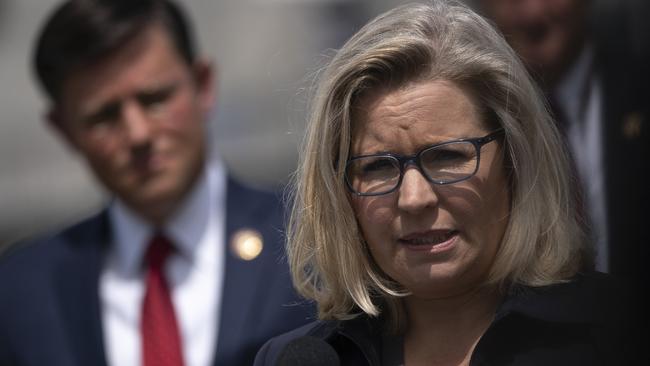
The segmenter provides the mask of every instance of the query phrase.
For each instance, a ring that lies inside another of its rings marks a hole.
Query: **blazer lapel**
[[[276,209],[264,203],[256,192],[243,186],[229,178],[227,192],[226,236],[224,246],[226,261],[226,266],[221,303],[221,312],[215,361],[215,365],[226,365],[245,344],[245,339],[254,339],[251,334],[255,328],[254,324],[247,324],[247,319],[256,318],[247,316],[264,304],[262,299],[258,299],[255,295],[260,293],[258,287],[264,286],[263,268],[276,253],[270,253],[275,246],[265,245],[260,255],[249,261],[244,260],[235,255],[231,249],[231,241],[234,235],[241,230],[254,230],[261,235],[264,243],[269,243],[277,240],[279,232],[274,232],[272,220],[277,219],[270,210]]]
[[[55,272],[53,281],[58,297],[58,304],[64,330],[68,337],[71,350],[77,358],[77,365],[106,365],[103,347],[103,339],[98,288],[98,284],[102,261],[102,253],[109,236],[107,220],[107,216],[104,212],[77,227],[62,239],[66,241],[66,258]]]

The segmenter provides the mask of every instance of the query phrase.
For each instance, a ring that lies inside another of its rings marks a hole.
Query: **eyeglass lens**
[[[414,160],[424,175],[431,181],[438,184],[446,184],[466,179],[474,174],[477,168],[477,148],[471,141],[457,141],[435,146],[424,150],[414,158],[398,158],[390,155],[361,157],[351,160],[348,164],[346,171],[346,178],[353,191],[360,194],[370,194],[374,195],[387,193],[395,189],[400,183],[403,167],[410,160]]]

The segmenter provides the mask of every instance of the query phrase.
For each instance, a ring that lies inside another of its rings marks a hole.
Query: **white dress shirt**
[[[225,231],[225,199],[226,181],[224,168],[220,162],[211,162],[177,213],[163,229],[165,234],[173,243],[176,250],[164,266],[181,335],[183,356],[186,366],[208,366],[213,359],[217,336],[225,261],[223,250]],[[143,255],[155,228],[134,213],[120,201],[114,201],[109,208],[109,214],[114,242],[109,248],[100,278],[99,288],[102,314],[104,342],[108,364],[114,366],[142,365],[140,328],[141,308],[145,290],[144,281]]]
[[[602,88],[600,80],[594,72],[592,67],[594,54],[592,46],[588,46],[583,49],[580,56],[555,90],[556,98],[565,112],[568,125],[567,135],[572,153],[575,160],[586,200],[586,206],[591,224],[592,238],[597,252],[596,263],[596,270],[608,272],[608,237],[606,215],[606,198],[605,175],[603,159],[603,135]]]

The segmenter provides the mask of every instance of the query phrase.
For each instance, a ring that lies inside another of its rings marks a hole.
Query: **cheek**
[[[183,129],[188,123],[193,123],[196,118],[193,109],[190,98],[186,97],[179,97],[167,106],[167,112],[166,110],[167,119],[166,121],[169,128]]]
[[[483,187],[480,204],[476,206],[474,211],[468,219],[473,220],[471,233],[473,239],[482,242],[496,250],[499,245],[508,222],[510,207],[510,199],[505,184],[500,180],[495,181],[490,181]]]
[[[358,198],[352,199],[352,205],[356,215],[362,235],[366,242],[371,255],[380,267],[386,271],[388,264],[392,261],[394,254],[392,251],[394,247],[391,242],[393,236],[393,231],[395,216],[393,209],[391,209],[389,197],[372,197]]]
[[[356,197],[352,199],[352,205],[359,224],[366,240],[370,245],[374,240],[389,239],[393,221],[395,216],[389,195],[388,196],[372,197]]]
[[[495,169],[490,176],[476,176],[468,182],[467,186],[454,194],[450,193],[446,195],[446,200],[440,206],[450,214],[470,242],[480,243],[487,242],[498,242],[508,220],[509,210],[509,197],[506,183],[501,171]]]
[[[203,138],[205,132],[204,127],[206,117],[194,99],[189,96],[180,97],[168,106],[165,128],[167,135],[173,136],[179,139],[193,141],[193,144],[197,144],[199,140]]]
[[[93,131],[85,133],[81,133],[75,137],[78,141],[77,146],[82,154],[95,164],[100,164],[104,165],[123,159],[122,145],[119,139],[113,134],[107,133],[103,133],[100,131]]]
[[[199,120],[202,120],[203,114],[207,111],[204,111],[200,101],[199,95],[189,86],[179,92],[167,105],[169,115],[177,117],[176,122],[177,124],[182,125]]]

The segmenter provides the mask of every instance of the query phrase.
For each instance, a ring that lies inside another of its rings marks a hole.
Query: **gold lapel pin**
[[[230,244],[233,254],[241,260],[250,261],[258,257],[263,248],[263,240],[262,236],[258,231],[251,229],[240,229],[232,236]]]
[[[633,139],[637,138],[641,135],[642,123],[642,117],[640,113],[630,113],[625,119],[623,125],[623,135],[628,139]]]

